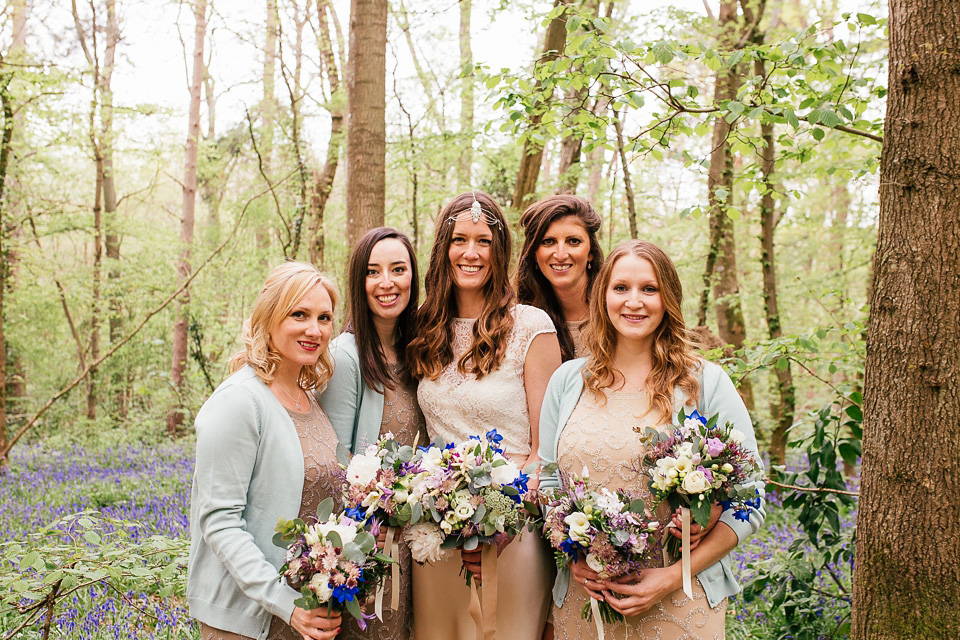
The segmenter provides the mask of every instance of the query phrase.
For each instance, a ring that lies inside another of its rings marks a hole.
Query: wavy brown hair
[[[591,289],[603,259],[603,253],[596,235],[601,228],[602,220],[587,200],[573,195],[554,195],[534,203],[521,215],[520,224],[524,230],[525,238],[520,253],[515,281],[518,302],[538,307],[548,313],[556,328],[563,361],[574,358],[574,343],[559,301],[553,287],[537,266],[536,253],[546,233],[553,222],[568,216],[574,217],[585,227],[590,245],[587,275],[587,302],[589,303]]]
[[[395,389],[398,382],[406,384],[409,380],[404,347],[412,339],[414,330],[413,323],[419,300],[419,278],[415,253],[407,236],[401,232],[387,227],[378,227],[368,231],[359,239],[352,252],[349,264],[348,305],[348,318],[343,331],[354,334],[358,350],[361,375],[366,385],[374,389],[379,387]],[[398,317],[394,332],[392,345],[396,352],[399,368],[399,375],[395,377],[387,363],[366,294],[366,278],[371,253],[377,244],[385,239],[396,239],[401,242],[407,251],[411,270],[411,281],[410,298],[405,308]]]
[[[646,387],[651,396],[651,405],[662,423],[672,420],[675,387],[684,390],[690,403],[695,403],[699,396],[699,385],[694,374],[701,364],[694,351],[693,340],[685,326],[682,311],[682,286],[674,264],[661,248],[652,243],[638,240],[624,242],[613,250],[599,271],[590,304],[590,330],[586,332],[585,340],[591,354],[583,371],[585,385],[601,402],[605,399],[602,390],[615,384],[618,372],[613,363],[618,337],[606,308],[606,294],[614,264],[624,256],[630,254],[651,262],[665,310],[663,319],[653,334],[653,365],[646,382]]]
[[[505,219],[498,205],[488,194],[477,191],[460,194],[448,203],[439,214],[435,226],[435,239],[431,252],[429,266],[425,276],[425,301],[417,316],[417,334],[407,348],[407,361],[412,376],[419,379],[437,379],[454,357],[452,348],[453,332],[452,323],[457,314],[452,269],[449,254],[456,219],[459,214],[469,213],[475,197],[480,204],[493,237],[491,245],[490,275],[483,287],[484,306],[472,329],[473,342],[457,363],[460,373],[472,373],[481,378],[498,368],[504,358],[509,335],[514,323],[511,309],[516,298],[509,282],[509,265],[512,243]]]
[[[249,318],[244,322],[243,333],[245,348],[230,359],[229,368],[231,374],[245,365],[253,367],[258,377],[266,384],[271,383],[282,358],[270,343],[270,333],[287,317],[310,290],[317,284],[322,285],[330,297],[334,309],[339,302],[339,294],[334,282],[312,265],[299,262],[287,262],[273,269],[267,278],[255,301]],[[334,367],[328,344],[314,366],[302,366],[297,383],[304,389],[322,390],[332,375]]]

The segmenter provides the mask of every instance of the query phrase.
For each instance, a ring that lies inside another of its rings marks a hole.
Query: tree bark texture
[[[613,112],[617,146],[617,151],[623,174],[625,194],[627,201],[629,229],[630,229],[630,237],[634,239],[638,238],[638,231],[636,205],[635,195],[633,191],[629,165],[624,146],[622,122],[617,111],[615,109]]]
[[[761,123],[762,150],[761,167],[763,190],[760,201],[761,243],[761,264],[764,307],[769,337],[775,340],[783,335],[778,305],[778,288],[774,239],[777,222],[774,194],[775,151],[774,144],[774,127],[772,123]],[[770,437],[770,456],[773,463],[782,465],[786,463],[786,451],[787,431],[793,423],[796,409],[796,391],[789,361],[784,369],[775,369],[777,394],[770,406],[774,427]],[[765,64],[762,59],[757,59],[754,64],[755,75],[766,77]],[[763,37],[759,35],[754,39],[755,44],[762,45]]]
[[[707,267],[713,262],[712,273],[705,271],[705,280],[712,277],[714,300],[719,336],[726,343],[741,349],[746,337],[745,322],[740,301],[733,219],[727,214],[727,208],[732,205],[734,185],[733,172],[733,156],[729,140],[734,127],[723,117],[717,117],[714,123],[708,179],[708,189],[711,244],[707,261]],[[718,16],[721,40],[728,47],[735,46],[740,31],[736,0],[725,0],[721,3]],[[718,104],[735,98],[743,78],[734,70],[724,68],[717,72],[714,102]],[[744,380],[738,388],[748,409],[754,409],[752,388],[748,380]]]
[[[543,145],[531,140],[524,142],[512,204],[513,208],[522,210],[529,205],[535,193],[543,155]],[[550,22],[546,33],[544,46],[542,55],[536,64],[548,63],[557,57],[563,51],[566,41],[566,17],[565,12]],[[531,127],[536,127],[542,118],[538,113],[532,117]],[[569,4],[569,0],[554,0],[554,7]]]
[[[383,225],[385,213],[385,155],[386,151],[385,92],[387,14],[388,0],[354,0],[351,4],[348,69],[347,164],[347,242],[351,247],[368,229]]]
[[[11,146],[15,126],[12,100],[9,94],[9,87],[14,76],[13,72],[3,71],[0,75],[0,110],[3,118],[0,133],[0,450],[7,450],[7,396],[6,387],[7,379],[4,304],[6,289],[8,285],[8,263],[6,257],[7,250],[4,229],[6,228],[8,216],[4,199],[5,183]],[[7,455],[0,457],[0,470],[7,466]],[[3,69],[4,58],[0,55],[0,69]]]
[[[266,0],[265,39],[264,43],[263,92],[261,107],[260,156],[262,166],[261,170],[268,185],[272,185],[272,169],[274,130],[277,110],[275,85],[276,77],[276,66],[279,23],[277,0]],[[262,219],[256,230],[257,247],[264,251],[270,244],[267,221]],[[282,212],[277,211],[277,216]]]
[[[473,187],[472,180],[474,109],[474,74],[472,70],[461,78],[460,143],[461,151],[458,163],[458,181],[460,190]],[[473,59],[471,43],[471,24],[472,0],[459,0],[460,13],[459,34],[460,61],[461,71],[473,66]]]
[[[197,162],[200,133],[200,116],[201,96],[204,72],[204,44],[206,29],[206,0],[197,0],[194,6],[195,34],[187,136],[185,146],[182,215],[180,240],[181,254],[178,266],[178,283],[182,285],[189,277],[191,272],[191,248],[193,239],[197,184]],[[188,331],[189,290],[185,290],[180,299],[173,331],[173,349],[171,371],[171,380],[176,396],[175,402],[168,411],[166,423],[168,433],[175,434],[181,429],[184,419],[182,398],[183,376],[186,367]]]
[[[881,165],[879,226],[865,365],[863,453],[854,584],[852,636],[855,640],[906,638],[943,639],[960,637],[960,437],[960,321],[960,105],[960,3],[934,0],[891,0],[889,4],[889,79]]]

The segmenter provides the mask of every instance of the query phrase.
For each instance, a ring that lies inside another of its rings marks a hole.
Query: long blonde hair
[[[243,333],[245,348],[231,358],[229,366],[231,374],[245,365],[250,365],[263,382],[269,384],[273,379],[282,358],[270,344],[270,333],[284,320],[311,289],[318,284],[322,285],[330,297],[334,308],[338,304],[339,294],[334,282],[312,265],[299,262],[287,262],[274,268],[268,276],[254,304],[249,318],[244,322]],[[297,378],[301,388],[321,390],[332,375],[334,367],[328,344],[314,366],[303,366]]]
[[[505,356],[508,338],[513,326],[512,308],[515,296],[509,281],[509,264],[512,242],[505,218],[496,202],[487,194],[477,191],[460,194],[445,206],[437,219],[435,239],[425,280],[425,300],[418,312],[416,336],[407,347],[407,362],[412,376],[421,379],[436,379],[453,359],[453,321],[456,315],[456,307],[452,269],[449,257],[449,249],[457,216],[470,211],[475,198],[480,205],[484,220],[492,233],[490,268],[491,274],[483,287],[484,306],[472,328],[472,343],[457,363],[460,373],[473,373],[479,379],[497,369]]]
[[[646,382],[646,388],[651,397],[651,407],[663,423],[672,419],[675,387],[685,391],[689,403],[696,403],[699,396],[699,385],[694,374],[700,363],[694,351],[694,342],[685,326],[682,311],[682,286],[674,264],[662,249],[652,243],[639,240],[632,240],[621,244],[612,251],[599,271],[589,303],[590,309],[588,329],[585,333],[585,342],[591,354],[583,371],[585,386],[602,403],[605,398],[602,389],[612,386],[616,379],[613,357],[616,351],[618,335],[606,309],[606,294],[614,264],[628,253],[651,262],[659,287],[665,313],[653,336],[652,358],[653,365]]]

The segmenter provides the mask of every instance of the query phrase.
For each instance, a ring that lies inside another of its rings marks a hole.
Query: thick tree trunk
[[[204,73],[204,44],[206,28],[206,0],[197,0],[194,6],[195,36],[188,122],[188,132],[185,145],[182,216],[180,240],[181,254],[178,266],[178,283],[182,284],[189,278],[191,271],[191,250],[193,239],[197,184],[197,160],[200,135],[200,112],[202,85]],[[185,290],[178,305],[177,316],[173,329],[173,349],[171,371],[171,380],[176,396],[175,401],[168,411],[166,423],[168,433],[174,435],[181,429],[184,419],[182,398],[183,376],[186,367],[189,296],[189,290]]]
[[[474,74],[472,70],[461,78],[460,143],[461,151],[458,163],[458,181],[460,190],[473,187],[472,180],[474,109]],[[473,58],[471,44],[471,22],[472,0],[459,0],[460,12],[459,35],[460,59],[461,71],[473,66]]]
[[[385,213],[385,164],[386,142],[385,111],[385,58],[387,27],[387,0],[355,0],[351,2],[350,37],[347,80],[348,88],[347,144],[347,242],[351,247],[368,229],[383,225]]]
[[[528,139],[524,144],[512,203],[513,208],[523,210],[530,202],[535,193],[543,157],[543,146]],[[555,59],[564,50],[566,39],[566,17],[565,13],[550,22],[546,34],[543,52],[536,64],[545,64]],[[536,127],[542,117],[538,114],[533,116],[531,125]],[[554,0],[554,7],[569,4],[569,0]]]
[[[782,336],[782,331],[778,303],[778,292],[774,236],[777,220],[775,208],[773,175],[775,171],[774,126],[764,122],[761,126],[761,137],[763,141],[761,168],[763,179],[763,190],[760,203],[761,241],[761,261],[764,307],[769,337],[775,339]],[[770,403],[771,415],[775,424],[770,440],[770,456],[773,463],[783,465],[786,461],[786,433],[794,421],[796,406],[796,393],[789,361],[784,369],[776,369],[776,383],[777,397]],[[754,74],[765,77],[764,60],[756,60]],[[762,44],[761,37],[756,44]]]
[[[855,569],[852,633],[854,640],[899,638],[954,639],[960,636],[960,480],[960,394],[960,173],[960,109],[955,99],[960,93],[960,3],[932,0],[891,0],[889,4],[889,88],[881,164],[879,229],[865,368],[863,451]]]

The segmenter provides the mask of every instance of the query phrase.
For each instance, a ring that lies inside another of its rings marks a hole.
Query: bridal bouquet
[[[343,501],[346,514],[356,520],[374,520],[391,527],[402,527],[419,518],[422,511],[419,504],[413,495],[413,487],[424,473],[420,462],[421,452],[411,445],[399,446],[393,434],[384,434],[375,444],[368,445],[364,451],[353,456],[346,468],[346,479],[343,491]]]
[[[659,538],[660,525],[646,508],[641,499],[633,498],[622,490],[611,491],[606,488],[591,488],[585,468],[582,478],[561,476],[562,486],[548,493],[547,514],[545,518],[544,534],[555,551],[558,569],[563,570],[583,557],[588,567],[598,573],[602,579],[614,578],[643,569]],[[599,603],[591,598],[581,612],[582,618],[589,619],[597,613],[607,623],[622,621],[624,617],[605,602]]]
[[[725,510],[733,507],[737,519],[748,520],[748,507],[757,508],[760,503],[755,483],[762,481],[763,470],[752,453],[743,446],[745,435],[729,423],[723,426],[718,425],[716,414],[708,419],[694,411],[689,417],[681,410],[679,417],[679,427],[662,433],[648,427],[647,436],[653,444],[641,463],[648,469],[650,492],[657,501],[667,500],[672,508],[689,508],[694,520],[703,527],[708,524],[713,503],[719,502]]]
[[[410,544],[412,557],[419,562],[435,562],[441,558],[443,549],[461,546],[467,550],[474,550],[482,543],[490,543],[520,533],[529,515],[537,512],[536,505],[523,502],[528,478],[515,464],[506,458],[498,446],[502,439],[495,429],[486,433],[485,437],[474,436],[462,443],[434,443],[422,450],[421,465],[426,473],[413,484],[410,500],[424,506],[420,521],[408,528],[405,537]]]
[[[364,522],[355,520],[344,514],[332,514],[333,498],[327,498],[318,506],[316,523],[308,524],[300,519],[279,521],[273,541],[276,545],[287,549],[285,562],[280,569],[280,577],[302,595],[294,602],[297,606],[310,610],[327,604],[334,611],[346,611],[356,618],[361,629],[366,629],[366,620],[373,618],[363,613],[360,603],[366,600],[382,581],[391,559],[377,551],[375,537],[364,530]]]

